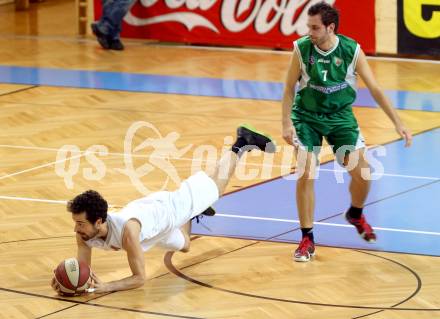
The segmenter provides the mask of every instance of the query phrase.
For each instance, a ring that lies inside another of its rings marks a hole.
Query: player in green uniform
[[[347,221],[356,227],[359,234],[368,242],[373,242],[377,239],[374,231],[367,222],[362,211],[370,186],[369,173],[365,175],[365,168],[368,172],[369,165],[365,158],[365,144],[352,110],[352,105],[356,97],[356,75],[360,75],[376,101],[393,123],[397,132],[406,141],[406,146],[410,146],[412,141],[411,133],[403,124],[397,113],[376,82],[362,50],[357,42],[338,33],[339,12],[323,1],[310,7],[308,14],[309,35],[301,38],[294,42],[294,48],[286,80],[282,105],[282,118],[283,138],[297,149],[298,166],[300,170],[297,186],[297,204],[302,234],[302,240],[294,254],[294,261],[309,261],[315,252],[313,233],[314,191],[314,179],[317,161],[316,157],[324,137],[332,147],[338,161],[348,169],[351,176],[350,190],[351,196],[351,206],[345,214]],[[295,85],[299,81],[299,89],[295,96]]]

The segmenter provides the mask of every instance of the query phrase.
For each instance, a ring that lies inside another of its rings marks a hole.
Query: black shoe
[[[237,138],[242,137],[248,143],[244,147],[249,151],[252,149],[258,149],[269,153],[273,153],[276,151],[276,147],[275,143],[271,137],[262,132],[257,131],[254,127],[249,125],[245,124],[237,127]]]
[[[110,49],[113,50],[124,50],[124,46],[122,42],[118,39],[114,40],[110,40]]]
[[[208,207],[207,209],[200,214],[192,218],[193,221],[195,219],[198,224],[203,216],[202,215],[206,216],[210,216],[210,217],[215,215],[216,213],[216,212],[213,207]]]
[[[216,213],[215,209],[212,207],[208,207],[206,210],[201,213],[201,215],[210,216],[214,216]]]
[[[93,33],[97,38],[98,43],[100,44],[103,49],[110,49],[110,41],[106,35],[100,31],[96,22],[92,22],[94,23],[91,23],[91,28]]]

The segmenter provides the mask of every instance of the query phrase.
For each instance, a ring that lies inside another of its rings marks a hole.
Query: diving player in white
[[[162,191],[131,202],[118,213],[107,213],[108,204],[97,191],[90,190],[78,195],[68,203],[67,210],[72,213],[72,218],[75,223],[75,228],[78,251],[76,257],[91,266],[91,253],[93,247],[108,250],[125,250],[132,275],[115,281],[103,282],[93,272],[91,290],[97,293],[131,289],[142,286],[146,279],[144,259],[143,253],[155,245],[171,250],[187,252],[190,247],[190,239],[189,235],[191,219],[201,214],[212,215],[216,212],[210,207],[224,191],[240,157],[243,153],[254,148],[269,152],[275,152],[275,145],[271,138],[257,131],[251,127],[242,125],[237,130],[237,139],[231,150],[226,152],[217,164],[216,171],[210,176],[201,171],[190,177],[182,183],[179,189],[173,192]],[[58,284],[54,277],[51,284],[54,290],[61,294]]]

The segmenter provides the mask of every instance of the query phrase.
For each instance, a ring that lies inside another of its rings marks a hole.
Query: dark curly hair
[[[93,190],[87,190],[74,198],[68,202],[67,207],[68,211],[74,214],[80,214],[84,212],[86,213],[86,218],[89,222],[93,224],[100,218],[102,219],[102,223],[106,221],[107,215],[108,205],[106,200],[97,192]]]
[[[337,33],[339,22],[339,14],[338,10],[337,10],[330,5],[323,1],[318,3],[317,3],[309,8],[308,13],[309,16],[314,16],[318,14],[321,16],[322,23],[327,27],[328,26],[333,22],[335,26],[334,33]]]

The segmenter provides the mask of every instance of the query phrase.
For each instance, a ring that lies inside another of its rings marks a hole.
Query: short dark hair
[[[97,192],[93,190],[87,190],[74,198],[68,202],[67,207],[68,211],[74,214],[80,214],[84,212],[86,213],[86,219],[93,224],[100,218],[102,219],[102,223],[106,221],[107,215],[108,205],[106,200]]]
[[[322,23],[327,27],[328,26],[332,23],[334,23],[335,27],[334,32],[337,33],[339,22],[339,14],[338,10],[337,10],[330,5],[323,1],[318,3],[317,3],[309,8],[308,13],[309,16],[314,16],[318,14],[321,16]]]

